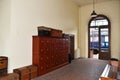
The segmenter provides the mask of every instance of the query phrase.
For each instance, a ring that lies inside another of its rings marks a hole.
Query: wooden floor
[[[101,75],[103,70],[105,67],[107,63],[108,63],[110,62],[101,60],[93,59],[75,59],[77,60],[73,60],[72,63],[67,65],[63,67],[48,73],[37,78],[33,79],[34,80],[99,80],[100,75]]]

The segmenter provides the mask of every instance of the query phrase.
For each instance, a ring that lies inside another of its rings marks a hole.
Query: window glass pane
[[[108,28],[104,29],[106,28],[102,29],[101,30],[101,52],[108,52],[109,45],[108,32]]]
[[[101,29],[101,35],[108,35],[108,29]]]
[[[98,32],[98,28],[90,28],[90,48],[93,49],[98,49],[99,45],[99,41]]]
[[[108,42],[108,36],[109,35],[105,36],[105,42]]]
[[[90,25],[91,26],[95,26],[95,21],[92,21]]]
[[[108,21],[105,19],[106,20],[101,20],[103,21],[103,25],[108,25]]]
[[[95,20],[91,21],[90,27],[91,26],[97,26],[108,25],[108,23],[107,19],[102,19],[104,20]]]
[[[98,20],[96,22],[96,26],[98,26],[102,25],[102,21]]]

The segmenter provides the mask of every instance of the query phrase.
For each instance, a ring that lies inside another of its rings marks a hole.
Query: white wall
[[[120,31],[120,0],[114,0],[110,1],[101,3],[95,4],[96,13],[100,14],[104,14],[104,15],[108,16],[109,20],[110,18],[111,24],[111,56],[115,58],[120,58],[120,35],[119,37]],[[88,5],[86,6],[80,7],[79,10],[79,20],[80,18],[79,22],[80,26],[79,27],[79,32],[80,36],[79,38],[80,42],[79,47],[80,45],[81,56],[86,57],[88,57],[88,37],[87,39],[88,35],[88,23],[90,18],[90,14],[91,14],[93,9],[92,8],[93,5]]]
[[[10,73],[15,68],[24,66],[32,64],[32,37],[33,35],[37,35],[37,27],[40,26],[45,26],[54,28],[63,30],[63,32],[68,33],[75,34],[75,48],[77,48],[77,41],[78,15],[78,10],[79,8],[69,0],[11,0],[11,2],[9,4],[11,5],[9,10],[10,10],[9,14],[10,19],[10,23],[8,27],[7,38],[7,42],[5,36],[1,35],[0,36],[3,36],[3,38],[2,39],[6,41],[5,44],[7,45],[4,46],[5,50],[4,52],[1,51],[0,53],[3,53],[3,55],[8,56],[9,60],[9,66],[8,68]],[[0,33],[2,30],[4,34],[5,29],[0,29]],[[0,47],[2,47],[1,44]],[[5,17],[4,15],[3,18]],[[7,21],[2,21],[5,22]],[[2,43],[1,40],[0,42]]]
[[[10,26],[10,0],[0,0],[0,54],[1,56],[5,54],[5,47],[6,43],[5,43],[7,40],[9,36],[8,37]]]
[[[119,61],[120,59],[120,52],[119,50],[119,56],[118,54],[119,57]],[[119,15],[120,13],[120,5],[119,6]],[[120,15],[118,16],[119,20],[120,21]],[[119,49],[120,47],[120,41],[119,42]],[[120,36],[119,35],[119,40],[120,40]],[[119,27],[120,25],[120,24],[119,22]],[[120,4],[120,0],[119,3]],[[120,30],[120,28],[118,29]],[[120,31],[119,32],[120,35]]]

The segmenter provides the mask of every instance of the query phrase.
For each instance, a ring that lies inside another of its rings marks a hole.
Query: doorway
[[[110,25],[110,21],[107,16],[103,15],[97,15],[99,16],[90,19],[88,27],[88,57],[90,58],[94,58],[108,60],[111,58],[111,51],[110,47],[111,48],[110,46],[111,44],[110,35],[111,37],[110,32],[111,32],[110,29],[111,31]]]

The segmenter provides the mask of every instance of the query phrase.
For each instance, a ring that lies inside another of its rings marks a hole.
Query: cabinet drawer
[[[0,69],[8,68],[7,67],[7,60],[0,60]]]

